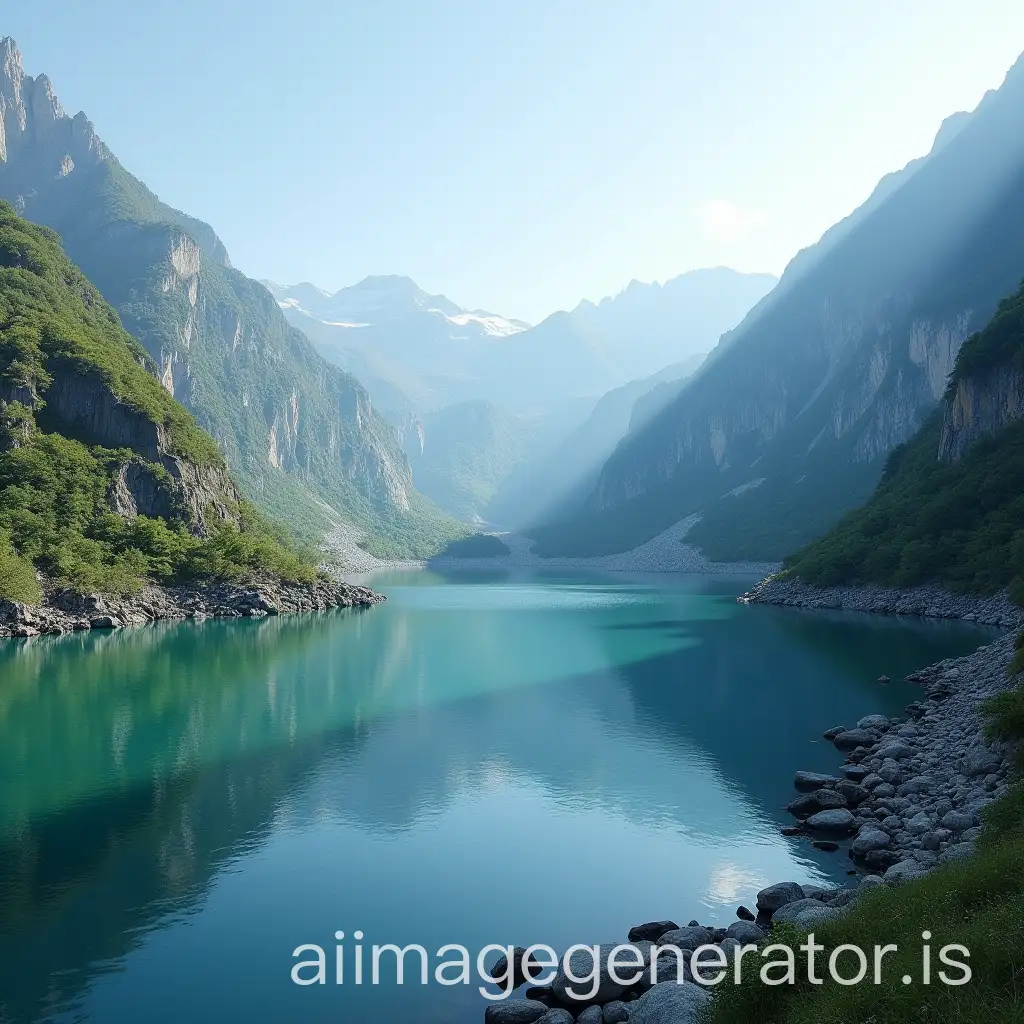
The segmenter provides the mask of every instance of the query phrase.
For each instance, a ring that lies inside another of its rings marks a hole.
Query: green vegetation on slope
[[[155,481],[169,481],[168,469],[127,448],[111,450],[68,435],[68,427],[44,407],[47,394],[55,379],[93,378],[121,402],[166,430],[169,453],[202,465],[222,466],[217,445],[147,371],[148,357],[119,324],[116,314],[64,256],[55,233],[20,220],[8,205],[0,203],[0,387],[33,403],[0,400],[0,597],[32,603],[41,597],[35,570],[81,591],[132,592],[148,579],[169,581],[186,578],[238,579],[262,573],[294,581],[314,578],[314,565],[252,507],[229,499],[235,522],[219,522],[207,537],[192,536],[182,521],[117,515],[108,499],[119,471],[130,462],[141,463]],[[36,421],[41,409],[46,431]]]
[[[958,354],[954,372],[951,377],[949,391],[953,390],[957,381],[969,377],[976,377],[997,366],[1014,366],[1018,369],[1024,369],[1024,285],[1018,291],[1001,301],[990,323],[966,341]]]
[[[224,247],[210,226],[169,207],[111,157],[56,182],[40,183],[26,199],[26,215],[57,230],[66,248],[120,315],[123,324],[173,375],[175,393],[218,443],[245,496],[288,525],[303,543],[319,544],[339,512],[367,535],[368,550],[391,557],[424,557],[435,553],[462,530],[428,501],[409,495],[411,508],[405,511],[374,485],[389,474],[411,492],[408,468],[393,430],[371,408],[361,385],[350,375],[324,361],[300,332],[288,324],[269,291],[231,267]],[[201,248],[197,293],[176,277],[171,251],[193,238]],[[276,423],[278,444],[291,443],[277,467],[269,461],[271,429]]]
[[[533,428],[529,423],[486,401],[472,401],[449,406],[423,418],[424,438],[423,453],[411,456],[415,484],[420,491],[447,511],[465,521],[471,521],[482,514],[502,481],[525,456]]]
[[[938,459],[943,412],[935,413],[912,440],[891,453],[878,489],[865,507],[848,515],[834,529],[793,556],[788,567],[805,581],[819,586],[858,581],[903,587],[935,580],[957,591],[991,593],[1008,586],[1016,600],[1024,601],[1024,420],[1013,422],[994,435],[977,440],[957,462]],[[951,388],[966,377],[1024,359],[1024,288],[1002,303],[989,326],[965,343],[951,379]]]
[[[116,314],[62,252],[57,234],[19,218],[10,205],[0,200],[0,382],[15,387],[24,386],[37,393],[49,385],[54,368],[62,366],[79,376],[90,376],[101,380],[116,397],[168,431],[171,451],[198,463],[223,464],[214,440],[197,426],[192,417],[163,389],[152,374],[153,365],[139,343],[121,327]]]
[[[452,542],[441,552],[442,556],[457,558],[482,558],[499,557],[510,553],[509,547],[497,536],[485,534],[475,534],[463,539]]]

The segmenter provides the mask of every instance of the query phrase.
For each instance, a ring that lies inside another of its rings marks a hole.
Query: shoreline
[[[587,1004],[568,1000],[563,967],[550,986],[529,988],[523,996],[485,1009],[484,1022],[556,1020],[567,1006],[574,1006],[576,1021],[672,1020],[676,1024],[695,1022],[713,991],[694,981],[690,963],[695,948],[716,944],[729,964],[741,945],[769,941],[773,923],[788,923],[805,933],[826,922],[839,919],[866,892],[879,885],[897,886],[922,877],[941,866],[973,855],[984,808],[1007,793],[1012,780],[1009,746],[987,741],[978,708],[984,700],[1015,685],[1007,672],[1014,655],[1015,630],[1024,624],[1024,613],[1003,595],[982,599],[953,595],[935,586],[899,591],[886,588],[816,588],[770,577],[737,599],[741,602],[956,619],[1005,627],[1011,631],[964,657],[940,661],[910,674],[906,681],[922,686],[922,697],[907,706],[905,717],[869,715],[824,733],[837,749],[838,767],[833,775],[797,771],[789,810],[795,820],[782,833],[825,844],[824,848],[847,858],[858,873],[849,884],[826,888],[783,880],[752,894],[754,910],[738,905],[734,922],[726,928],[691,921],[683,928],[670,919],[637,925],[627,933],[646,969],[638,984],[616,986],[603,965],[596,1011],[578,1011]],[[651,984],[651,943],[680,949],[683,985],[677,983],[675,956],[658,961],[658,974],[667,980]],[[573,970],[581,977],[592,968],[589,960]]]
[[[148,583],[135,595],[80,594],[51,585],[44,590],[44,604],[36,606],[0,599],[0,638],[28,638],[44,634],[59,634],[96,629],[114,629],[166,620],[218,618],[260,618],[264,616],[328,610],[338,608],[369,607],[386,599],[368,588],[338,581],[318,580],[310,584],[297,584],[263,579],[242,584],[222,583],[163,586]]]
[[[766,576],[779,570],[779,564],[772,562],[714,562],[707,559],[694,547],[685,543],[685,537],[700,516],[690,516],[675,524],[645,543],[622,553],[583,557],[541,557],[530,550],[534,541],[519,533],[491,533],[511,548],[507,554],[481,558],[461,558],[437,556],[428,559],[390,561],[379,559],[358,547],[350,530],[342,529],[330,535],[326,543],[336,558],[324,567],[341,577],[372,575],[376,572],[412,570],[493,569],[588,569],[609,572],[714,574]]]
[[[1005,592],[987,597],[978,597],[953,593],[938,585],[923,585],[910,588],[889,588],[871,584],[824,587],[816,587],[796,579],[782,578],[777,574],[768,576],[736,600],[746,604],[765,604],[810,609],[824,609],[865,612],[890,615],[910,615],[930,618],[955,619],[1008,629],[1024,629],[1024,609],[1012,603]]]

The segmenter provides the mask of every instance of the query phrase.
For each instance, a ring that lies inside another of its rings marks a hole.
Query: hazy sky
[[[1024,45],[1024,4],[1017,0],[788,0],[774,5],[753,0],[289,0],[180,0],[162,4],[131,0],[50,0],[4,6],[0,31],[19,40],[29,73],[49,72],[68,111],[85,110],[119,158],[168,202],[213,223],[242,271],[286,283],[309,279],[332,290],[374,273],[403,273],[465,305],[536,321],[552,310],[618,291],[631,279],[663,279],[710,264],[779,272],[791,256],[864,199],[880,176],[926,151],[943,116],[976,104],[985,90],[998,85]]]

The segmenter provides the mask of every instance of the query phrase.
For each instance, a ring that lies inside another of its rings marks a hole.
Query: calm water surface
[[[629,926],[651,917],[729,921],[736,903],[776,880],[843,880],[848,861],[779,835],[796,768],[834,770],[839,758],[820,732],[873,712],[896,713],[917,694],[907,684],[877,685],[936,659],[969,652],[988,637],[971,627],[735,605],[749,578],[449,575],[418,573],[377,579],[390,601],[374,610],[248,622],[211,622],[0,644],[0,1022],[87,1021],[96,1024],[371,1021],[480,1022],[482,1002],[474,989],[331,986],[298,989],[289,981],[293,948],[307,942],[331,948],[335,930],[363,930],[366,943],[462,944],[599,942],[623,937]]]

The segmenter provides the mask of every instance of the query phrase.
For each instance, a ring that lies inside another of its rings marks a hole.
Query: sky
[[[29,74],[48,73],[69,113],[84,109],[121,162],[169,203],[214,225],[241,271],[285,284],[308,280],[333,291],[371,274],[401,273],[463,305],[536,322],[552,311],[620,291],[630,280],[662,280],[705,265],[780,273],[789,259],[865,199],[881,176],[925,152],[945,115],[975,106],[986,89],[997,87],[1024,46],[1024,5],[1017,0],[789,0],[775,5],[753,0],[335,0],[177,0],[172,4],[119,0],[52,0],[3,6],[0,31],[18,40]]]

